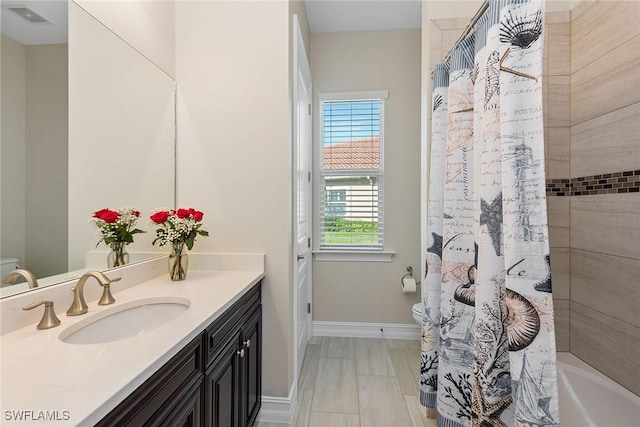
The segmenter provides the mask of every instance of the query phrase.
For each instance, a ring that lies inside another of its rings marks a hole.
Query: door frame
[[[298,72],[302,69],[307,72],[311,80],[311,74],[300,25],[298,15],[293,15],[293,52],[292,89],[293,93],[292,102],[292,168],[293,184],[292,189],[293,193],[292,214],[292,271],[293,301],[293,329],[294,369],[294,386],[297,391],[297,384],[299,375],[298,366],[298,316],[301,310],[307,312],[307,307],[298,305],[297,258],[297,205],[296,201],[299,182],[296,168],[298,155],[297,142],[298,120],[296,107],[299,96],[297,86]],[[312,170],[312,139],[313,99],[309,99],[310,112],[307,130],[308,135],[307,162],[310,174]],[[308,202],[307,219],[309,239],[313,233],[313,226],[312,195],[313,191],[312,180],[306,183],[309,187],[307,194]],[[309,247],[308,256],[308,278],[307,287],[308,303],[312,305],[312,251]],[[308,337],[311,338],[312,328],[312,309],[308,313]],[[312,81],[309,87],[312,95]]]

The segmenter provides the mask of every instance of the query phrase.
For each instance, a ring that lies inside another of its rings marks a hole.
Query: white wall
[[[0,222],[1,226],[0,257],[18,258],[19,262],[24,262],[26,250],[25,242],[26,192],[26,176],[25,172],[26,162],[26,56],[25,46],[1,34],[1,88],[2,93],[1,102],[1,124],[0,128],[1,193]]]
[[[327,33],[311,35],[311,67],[314,89],[314,110],[319,111],[318,93],[342,91],[389,90],[389,96],[385,103],[384,181],[385,189],[384,221],[385,227],[385,249],[396,251],[391,263],[334,262],[313,262],[313,312],[315,321],[374,322],[413,324],[411,306],[419,300],[419,294],[402,294],[399,281],[409,265],[419,272],[420,251],[420,30],[391,31]],[[319,163],[319,144],[318,113],[314,117],[314,165]],[[319,173],[315,170],[314,200],[319,200]],[[313,241],[319,242],[318,235],[319,214],[314,210],[316,228]]]
[[[137,0],[116,1],[110,0],[74,0],[74,2],[99,20],[111,30],[172,77],[175,78],[175,48],[174,1],[159,0],[161,1]]]
[[[266,252],[265,278],[263,286],[263,394],[270,396],[286,397],[293,382],[291,244],[291,152],[289,89],[289,2],[271,1],[230,1],[201,2],[181,1],[176,4],[176,74],[178,82],[178,119],[177,184],[178,206],[196,206],[205,213],[204,223],[211,235],[196,242],[195,250],[223,252]]]
[[[84,267],[84,253],[94,248],[98,240],[95,228],[88,221],[94,211],[103,208],[135,207],[145,215],[138,225],[146,228],[149,211],[159,207],[172,207],[174,202],[174,137],[175,103],[173,79],[154,65],[74,3],[70,3],[69,13],[69,270],[75,270]],[[129,251],[166,251],[166,248],[153,248],[151,244],[155,234],[152,227],[148,233],[136,236],[134,245],[129,245]]]
[[[67,173],[68,163],[68,44],[51,44],[49,45],[30,45],[26,47],[27,69],[26,92],[27,105],[26,114],[26,186],[27,190],[26,205],[26,258],[22,266],[28,269],[38,277],[44,277],[67,272],[67,253],[59,249],[67,246],[68,236],[68,177]]]
[[[66,270],[67,265],[66,252],[58,250],[67,244],[67,76],[67,44],[24,45],[2,35],[2,225],[1,258],[17,258],[21,267],[27,268],[39,277],[56,274]],[[44,223],[48,231],[43,233]]]

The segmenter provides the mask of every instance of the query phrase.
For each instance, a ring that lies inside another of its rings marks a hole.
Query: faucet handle
[[[101,298],[98,303],[98,305],[109,305],[115,303],[115,300],[112,295],[110,289],[110,283],[121,281],[121,277],[117,277],[112,279],[107,278],[109,283],[99,283],[103,288],[103,293]]]
[[[45,305],[43,316],[41,320],[37,325],[37,329],[40,330],[52,328],[58,326],[61,322],[57,317],[54,310],[52,301],[47,300],[45,301],[38,301],[23,307],[23,310],[31,310],[43,304]]]
[[[103,288],[103,293],[98,303],[98,305],[109,305],[115,303],[115,300],[112,295],[110,289],[110,283],[108,283],[100,286],[104,287]],[[118,279],[113,281],[121,280],[119,279],[121,278],[116,278]]]

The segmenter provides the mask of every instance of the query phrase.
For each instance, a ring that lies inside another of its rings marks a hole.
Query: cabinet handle
[[[243,349],[241,349],[241,350],[236,353],[241,357],[239,358],[243,358],[245,354],[245,350]]]
[[[251,344],[251,342],[252,341],[248,340],[244,342],[243,341],[243,345],[247,348],[249,348]]]

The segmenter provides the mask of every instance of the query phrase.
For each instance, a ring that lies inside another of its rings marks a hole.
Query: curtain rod
[[[445,63],[449,60],[450,56],[453,51],[461,42],[468,35],[473,31],[474,31],[474,27],[480,17],[485,13],[489,6],[489,0],[484,0],[484,1],[480,8],[473,17],[468,25],[451,49],[447,54],[442,62]]]

